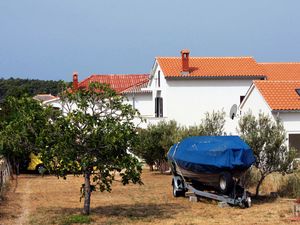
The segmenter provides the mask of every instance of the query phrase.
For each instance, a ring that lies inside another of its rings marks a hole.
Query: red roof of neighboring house
[[[264,80],[266,81],[254,81],[254,84],[260,92],[272,110],[300,110],[300,96],[296,93],[295,89],[300,89],[300,80],[298,81],[268,81]]]
[[[290,62],[292,63],[258,63],[264,68],[265,72],[265,76],[266,75],[268,80],[300,80],[300,63],[294,63]]]
[[[80,82],[79,83],[78,87],[81,88],[87,88],[90,83],[95,82],[104,83],[109,84],[111,88],[115,90],[118,94],[123,92],[125,93],[131,90],[130,92],[142,92],[141,88],[148,84],[149,78],[149,74],[125,74],[127,75],[121,74],[109,74],[107,75],[92,75],[89,77]]]
[[[166,77],[229,77],[252,76],[264,76],[264,72],[261,66],[251,57],[189,57],[189,66],[190,70],[188,75],[181,75],[182,67],[182,57],[156,57],[157,61]]]

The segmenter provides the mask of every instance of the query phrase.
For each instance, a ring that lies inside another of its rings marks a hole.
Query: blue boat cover
[[[168,159],[172,161],[180,162],[181,165],[187,169],[192,166],[198,165],[207,166],[212,166],[217,168],[230,169],[245,169],[250,167],[255,161],[253,153],[250,147],[238,136],[195,136],[184,139],[180,142],[172,146],[169,151],[167,155]]]

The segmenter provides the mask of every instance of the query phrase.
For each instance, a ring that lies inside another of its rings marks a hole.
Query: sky
[[[47,80],[60,80],[71,81],[73,72],[77,71],[81,80],[92,74],[108,74],[149,73],[154,62],[156,56],[180,56],[180,49],[190,49],[190,56],[252,56],[259,62],[281,62],[300,61],[300,0],[253,0],[249,1],[235,0],[141,0],[16,0],[0,0],[0,78],[23,78]]]

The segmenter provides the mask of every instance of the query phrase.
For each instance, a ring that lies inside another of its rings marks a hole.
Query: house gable
[[[258,116],[258,114],[262,112],[263,113],[272,116],[271,111],[272,110],[260,92],[257,88],[254,83],[253,83],[247,92],[244,98],[239,107],[240,114],[242,115],[250,111],[253,115]]]
[[[273,111],[300,111],[300,97],[295,90],[300,88],[300,81],[254,81],[254,83],[257,88],[260,92],[265,100]]]

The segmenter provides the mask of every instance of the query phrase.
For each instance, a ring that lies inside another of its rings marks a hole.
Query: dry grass
[[[41,224],[45,225],[56,224],[66,225],[75,223],[106,224],[161,224],[165,225],[172,224],[186,224],[190,225],[195,224],[289,224],[289,218],[292,217],[292,202],[286,199],[256,201],[252,207],[248,209],[242,209],[234,207],[223,208],[219,208],[216,202],[205,200],[198,202],[189,202],[188,198],[173,198],[171,190],[171,176],[152,173],[145,170],[143,176],[144,186],[134,185],[124,186],[117,182],[114,184],[112,193],[102,193],[96,192],[92,194],[92,203],[91,201],[92,213],[88,218],[82,218],[80,214],[83,203],[79,201],[79,188],[82,182],[82,178],[70,176],[66,180],[60,179],[50,176],[41,177],[36,175],[22,175],[18,179],[13,181],[5,202],[0,204],[0,224]]]

